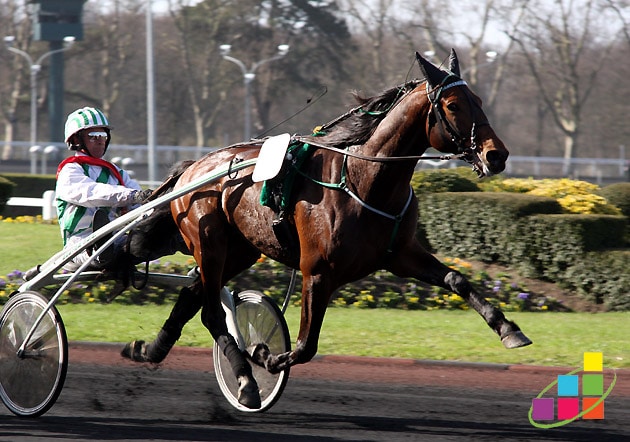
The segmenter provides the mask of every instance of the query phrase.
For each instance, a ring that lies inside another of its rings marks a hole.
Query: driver
[[[70,150],[75,151],[74,155],[62,161],[57,170],[56,193],[57,212],[64,248],[69,248],[83,240],[93,232],[122,214],[141,205],[151,194],[152,190],[143,190],[137,181],[133,180],[126,171],[103,159],[111,139],[111,127],[107,118],[98,108],[84,107],[69,114],[65,126],[65,142]],[[105,268],[125,243],[124,235],[92,263],[97,268]],[[89,259],[93,251],[90,247],[73,258],[74,264],[80,265]],[[93,247],[94,251],[109,238],[103,238]]]

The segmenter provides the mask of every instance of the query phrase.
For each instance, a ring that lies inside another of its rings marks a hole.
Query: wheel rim
[[[33,416],[42,414],[54,403],[63,385],[67,368],[67,342],[64,328],[58,313],[53,307],[49,310],[29,341],[24,357],[18,357],[17,352],[38,316],[46,307],[47,303],[39,294],[26,292],[17,295],[9,301],[3,310],[0,319],[0,396],[7,407],[15,414],[25,416]]]
[[[267,343],[272,353],[277,354],[290,350],[290,344],[287,325],[282,314],[276,305],[259,292],[253,291],[239,292],[236,302],[236,314],[238,326],[247,347],[263,342]],[[227,359],[215,343],[213,350],[214,365],[218,383],[224,395],[232,406],[243,412],[261,412],[270,408],[279,398],[288,380],[289,368],[277,374],[269,373],[266,369],[250,362],[253,374],[258,384],[261,397],[261,407],[257,409],[250,409],[238,403],[238,384]]]

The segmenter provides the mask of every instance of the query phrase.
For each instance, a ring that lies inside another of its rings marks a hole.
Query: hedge
[[[446,192],[419,195],[420,205],[419,231],[423,232],[432,249],[440,254],[503,264],[513,267],[525,276],[548,280],[576,290],[581,295],[596,303],[604,303],[611,310],[630,310],[629,279],[630,255],[624,237],[628,219],[624,216],[562,214],[559,204],[552,198],[513,193],[469,192],[462,193]]]
[[[34,216],[42,213],[42,209],[35,207],[27,207],[5,206],[6,200],[2,200],[3,190],[3,181],[7,180],[15,185],[8,197],[16,196],[34,198],[41,198],[44,192],[55,189],[56,179],[55,175],[34,175],[14,173],[4,173],[0,175],[0,215],[5,217],[28,216]]]
[[[511,256],[515,245],[515,231],[523,217],[533,214],[544,213],[554,214],[562,212],[559,205],[553,198],[516,194],[481,192],[450,192],[423,194],[419,196],[420,226],[433,250],[453,256],[472,258],[488,262],[498,262],[507,264],[512,262]]]

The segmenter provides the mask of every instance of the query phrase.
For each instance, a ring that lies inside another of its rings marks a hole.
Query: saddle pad
[[[252,176],[253,182],[262,182],[276,177],[280,171],[291,139],[290,134],[287,133],[268,138],[262,145]]]

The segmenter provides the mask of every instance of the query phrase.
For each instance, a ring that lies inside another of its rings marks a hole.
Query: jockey
[[[108,222],[143,203],[151,194],[152,190],[143,190],[137,181],[133,180],[126,171],[103,159],[111,139],[111,127],[105,115],[98,108],[84,107],[69,114],[65,126],[65,142],[70,150],[75,151],[75,155],[63,160],[57,169],[56,194],[56,204],[59,223],[65,249],[74,245]],[[115,243],[113,252],[109,249],[92,263],[97,267],[104,267],[112,256],[123,244]],[[90,258],[92,250],[84,250],[72,260],[76,264],[81,264]],[[104,243],[107,238],[99,242]]]

